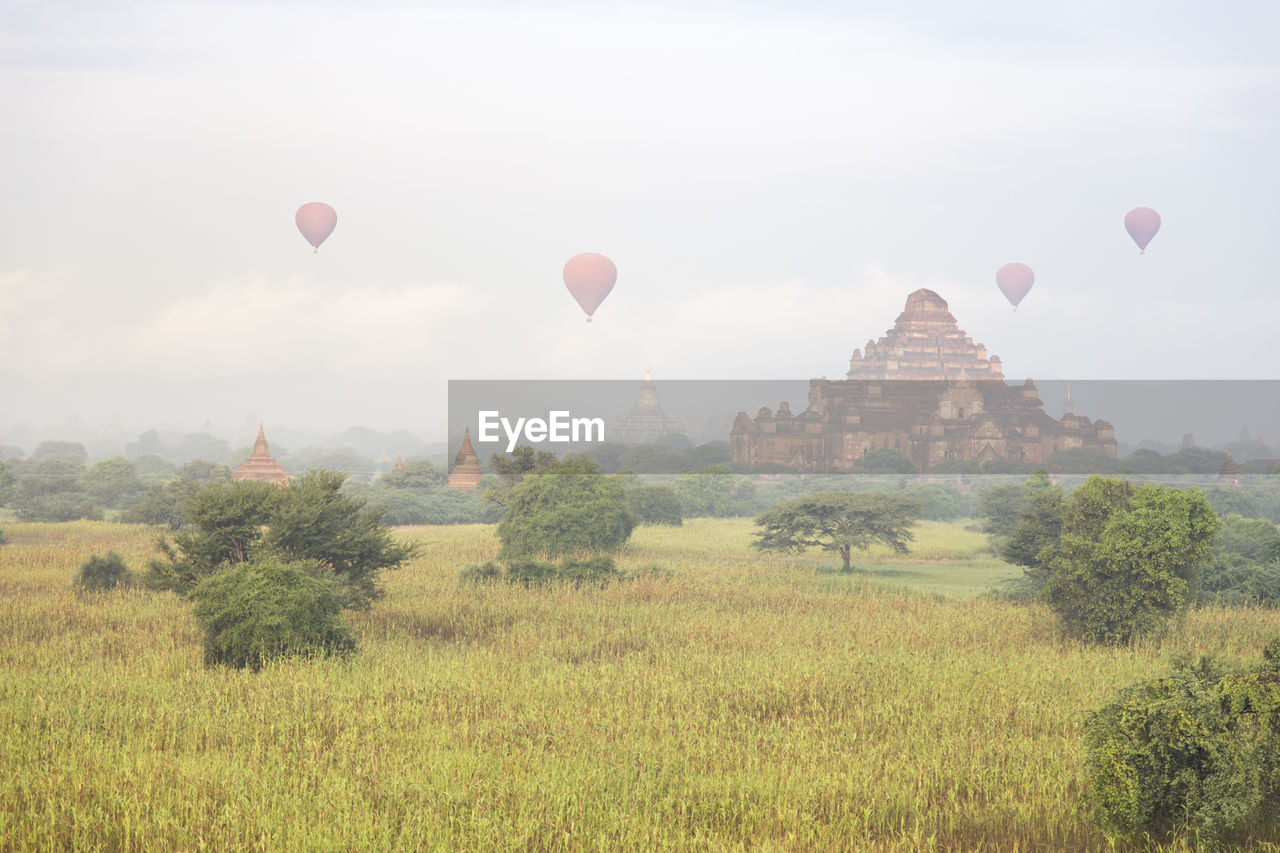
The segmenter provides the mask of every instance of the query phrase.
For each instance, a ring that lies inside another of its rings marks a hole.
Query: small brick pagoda
[[[268,443],[265,437],[262,424],[249,457],[232,473],[232,480],[258,480],[270,482],[282,486],[289,485],[290,476],[269,453]]]
[[[463,443],[455,457],[453,469],[448,478],[447,488],[461,490],[472,490],[478,487],[481,477],[481,472],[478,456],[471,443],[469,433],[469,427],[464,432]]]

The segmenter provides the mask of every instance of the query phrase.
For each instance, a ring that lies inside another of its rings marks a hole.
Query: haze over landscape
[[[794,379],[841,375],[851,349],[885,333],[909,292],[926,286],[946,297],[962,328],[1002,357],[1009,379],[1274,379],[1276,189],[1280,70],[1271,41],[1280,13],[1264,3],[1205,10],[1200,4],[1083,4],[1012,10],[994,2],[958,11],[941,2],[854,10],[812,2],[782,13],[765,5],[559,4],[536,12],[505,4],[365,7],[219,3],[46,4],[8,3],[0,29],[0,104],[9,118],[0,149],[7,203],[0,207],[0,443],[109,430],[128,437],[150,427],[242,433],[255,422],[335,432],[356,424],[441,438],[449,378],[637,378],[646,363],[665,379]],[[566,257],[600,251],[618,263],[618,284],[589,327],[559,278]],[[294,229],[293,210],[314,199],[338,209],[338,228],[315,256]],[[1012,260],[1033,266],[1037,284],[1015,314],[994,285],[994,269]],[[1160,210],[1165,225],[1143,257],[1121,227],[1125,211],[1143,204]]]

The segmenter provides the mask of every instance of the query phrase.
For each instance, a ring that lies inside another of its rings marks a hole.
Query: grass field
[[[1083,715],[1123,685],[1162,670],[1171,652],[1253,659],[1280,624],[1276,611],[1209,609],[1192,612],[1165,638],[1122,650],[1090,648],[1061,637],[1050,612],[977,594],[1015,572],[986,553],[984,537],[959,525],[923,524],[911,556],[855,555],[859,573],[840,574],[830,554],[779,558],[750,551],[750,522],[695,520],[678,529],[640,528],[618,563],[640,577],[600,590],[461,587],[458,570],[497,555],[492,528],[475,526],[400,530],[423,543],[421,557],[386,578],[386,598],[352,619],[361,649],[350,661],[284,661],[255,674],[202,667],[199,633],[187,605],[168,595],[128,592],[82,597],[71,588],[76,569],[88,556],[114,547],[137,569],[151,552],[150,531],[108,523],[6,524],[0,555],[0,849],[719,850],[1114,849],[1081,812],[1080,726]]]

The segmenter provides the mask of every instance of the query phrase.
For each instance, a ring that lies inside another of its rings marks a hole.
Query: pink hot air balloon
[[[1139,247],[1141,253],[1145,253],[1145,248],[1157,233],[1161,225],[1161,218],[1155,210],[1145,207],[1140,207],[1129,211],[1125,216],[1124,223],[1127,232]]]
[[[999,268],[996,273],[996,281],[1000,289],[1013,306],[1015,311],[1018,305],[1031,289],[1034,282],[1034,273],[1029,267],[1021,263],[1013,262]]]
[[[319,202],[310,202],[302,205],[296,212],[295,221],[299,230],[307,241],[314,249],[313,253],[318,252],[318,248],[333,231],[336,226],[337,218],[335,210],[327,204]]]
[[[613,262],[605,256],[594,253],[583,253],[569,259],[563,268],[563,280],[569,291],[588,316],[586,322],[592,322],[592,315],[611,291],[616,283],[617,271]]]

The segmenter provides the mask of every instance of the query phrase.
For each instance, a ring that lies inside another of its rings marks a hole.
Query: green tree
[[[58,459],[82,469],[87,462],[89,456],[84,446],[80,443],[67,441],[50,441],[41,442],[32,454],[31,461],[37,462],[49,459]]]
[[[4,462],[0,460],[0,506],[7,504],[12,499],[16,489],[17,477],[11,470],[9,470]]]
[[[447,482],[448,476],[447,470],[424,459],[411,459],[403,464],[403,468],[391,470],[378,478],[376,485],[390,489],[429,489],[441,487]]]
[[[114,457],[96,463],[80,476],[80,486],[99,505],[115,509],[127,507],[138,501],[146,491],[145,487],[138,477],[133,463],[123,457]]]
[[[911,460],[895,449],[879,449],[866,452],[862,457],[854,462],[852,469],[855,473],[868,474],[919,474],[919,467]]]
[[[604,475],[594,463],[584,458],[571,458],[526,474],[507,496],[508,512],[496,530],[502,545],[500,556],[504,559],[527,557],[582,556],[617,552],[628,539],[635,524],[635,518],[627,511],[623,485],[615,478]]]
[[[642,524],[680,526],[682,522],[682,507],[679,499],[672,489],[661,486],[636,485],[625,488],[626,509]]]
[[[417,551],[414,546],[395,542],[382,523],[382,511],[341,493],[344,474],[311,470],[284,488],[257,481],[214,483],[198,488],[187,504],[186,518],[190,525],[161,543],[162,559],[152,560],[145,580],[149,587],[187,593],[205,578],[265,554],[287,563],[307,563],[319,566],[338,587],[335,593],[343,607],[367,607],[377,595],[376,579],[382,569],[396,568]]]
[[[186,522],[188,505],[198,488],[198,484],[190,480],[175,478],[164,483],[152,486],[142,500],[124,512],[121,517],[123,522],[159,526],[166,526],[172,530],[178,530]]]
[[[1061,536],[1042,561],[1048,572],[1043,596],[1073,634],[1094,642],[1125,643],[1157,627],[1195,597],[1199,568],[1212,557],[1213,540],[1219,521],[1199,489],[1185,490],[1149,484],[1134,487],[1127,480],[1093,476],[1072,494],[1065,507]]]
[[[490,469],[500,477],[499,483],[488,486],[484,491],[484,499],[504,507],[508,506],[509,496],[513,488],[532,472],[546,470],[556,465],[558,460],[555,454],[545,451],[535,451],[531,446],[523,445],[518,447],[508,456],[493,454],[490,460]]]
[[[747,479],[737,477],[731,468],[725,465],[713,465],[683,476],[676,480],[673,486],[686,517],[729,517],[750,513],[750,501],[754,496],[754,485]]]
[[[1022,483],[1004,483],[985,487],[978,494],[978,514],[984,521],[984,528],[998,543],[1012,534],[1020,513],[1028,501],[1027,487]]]
[[[107,591],[118,587],[126,588],[132,585],[134,580],[133,574],[127,567],[121,555],[113,550],[104,555],[94,555],[81,565],[76,584],[79,588],[88,591]]]
[[[396,568],[416,553],[416,546],[395,541],[382,521],[384,511],[342,493],[344,474],[323,470],[311,470],[292,482],[273,503],[265,544],[287,562],[314,561],[332,571],[342,585],[341,603],[347,607],[368,607],[378,595],[376,581],[381,570]]]
[[[1203,602],[1213,601],[1228,604],[1280,604],[1280,531],[1275,524],[1264,519],[1244,518],[1234,513],[1224,516],[1214,544],[1214,560],[1202,570],[1199,598]]]
[[[1267,644],[1262,665],[1249,670],[1227,668],[1207,659],[1177,662],[1172,673],[1131,686],[1086,719],[1084,743],[1088,778],[1087,801],[1102,824],[1135,840],[1150,843],[1152,835],[1192,830],[1201,841],[1227,843],[1272,825],[1280,805],[1280,637]]]
[[[204,656],[206,664],[258,670],[267,662],[285,656],[327,656],[355,651],[355,642],[341,617],[341,605],[333,584],[323,580],[323,569],[318,564],[305,562],[285,563],[277,555],[263,554],[250,562],[242,563],[205,578],[194,591],[195,615],[204,633]]]
[[[1060,537],[1063,522],[1064,502],[1062,489],[1050,481],[1046,471],[1035,471],[1024,485],[1025,500],[1019,510],[1013,527],[1000,549],[1000,556],[1006,561],[1029,569],[1028,575],[1042,585],[1044,579],[1040,557],[1045,549],[1056,544]]]
[[[174,476],[175,466],[167,460],[155,454],[145,454],[131,460],[134,466],[137,476],[147,488],[164,482]]]
[[[851,551],[866,550],[876,543],[884,544],[901,555],[908,552],[906,543],[914,539],[911,528],[921,507],[920,500],[899,495],[871,492],[823,492],[788,500],[760,514],[754,522],[764,529],[756,533],[755,547],[761,550],[798,553],[812,547],[839,553],[842,559],[842,571],[851,571]]]
[[[213,482],[223,482],[230,481],[231,471],[229,466],[219,464],[202,459],[195,459],[183,464],[176,470],[175,475],[179,478],[202,484]]]

